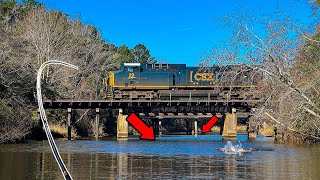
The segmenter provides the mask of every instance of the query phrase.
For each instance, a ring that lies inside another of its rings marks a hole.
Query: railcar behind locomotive
[[[234,75],[230,80],[226,80],[234,69],[231,66],[222,68],[218,66],[207,68],[191,67],[187,67],[186,64],[151,64],[129,63],[124,63],[119,71],[109,72],[107,86],[106,86],[108,98],[119,99],[169,99],[193,98],[206,99],[208,98],[213,99],[226,98],[226,96],[232,96],[235,98],[242,98],[243,94],[248,95],[248,93],[242,93],[256,87],[251,82],[249,83],[245,81],[248,75],[244,74],[235,78]]]

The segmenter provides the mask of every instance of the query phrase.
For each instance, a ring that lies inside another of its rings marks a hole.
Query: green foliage
[[[124,63],[130,63],[134,62],[134,56],[130,50],[126,45],[121,45],[123,46],[118,47],[117,52],[119,55],[118,60],[121,64]]]
[[[147,63],[151,56],[149,51],[146,47],[146,46],[142,44],[138,44],[132,49],[132,53],[134,56],[134,61],[140,63]]]
[[[20,20],[31,11],[30,10],[37,8],[42,8],[45,6],[44,5],[33,0],[24,0],[20,3],[16,3],[18,2],[15,0],[1,0],[0,3],[0,20],[10,24],[12,24]]]
[[[130,49],[125,45],[118,47],[117,52],[119,55],[118,60],[121,64],[124,63],[134,63],[132,62],[141,63],[149,63],[153,64],[157,62],[157,60],[153,57],[151,56],[150,52],[145,45],[141,44],[137,44],[134,48],[130,50]]]
[[[0,1],[0,19],[3,20],[10,21],[15,15],[14,16],[15,12],[16,2],[13,0],[10,0],[6,1]]]

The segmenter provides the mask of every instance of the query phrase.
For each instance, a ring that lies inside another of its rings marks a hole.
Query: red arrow
[[[211,131],[211,129],[213,126],[218,120],[219,119],[215,116],[212,116],[212,117],[207,123],[202,125],[202,133],[206,133]]]
[[[145,140],[150,140],[154,141],[155,140],[155,136],[154,131],[152,126],[150,127],[149,127],[137,116],[133,113],[132,114],[128,116],[126,120],[142,135],[138,138]]]

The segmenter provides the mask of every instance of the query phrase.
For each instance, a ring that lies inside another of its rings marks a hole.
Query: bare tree
[[[295,129],[304,135],[311,134],[315,139],[320,137],[319,129],[320,123],[319,88],[320,78],[319,57],[317,57],[317,63],[311,64],[305,59],[310,58],[301,54],[302,47],[306,42],[313,43],[319,43],[317,40],[303,32],[299,26],[292,22],[290,18],[279,13],[277,17],[254,17],[246,12],[238,13],[235,15],[229,16],[222,19],[223,24],[226,25],[231,32],[233,37],[221,47],[214,50],[211,56],[206,60],[212,63],[229,64],[241,64],[241,71],[251,71],[261,75],[258,84],[264,103],[260,107],[259,114],[266,118],[272,120],[279,125],[291,129]],[[310,66],[308,73],[303,72],[298,66]]]
[[[63,60],[71,63],[76,64],[80,67],[81,71],[75,75],[61,68],[48,68],[45,77],[47,85],[50,89],[56,88],[59,96],[66,97],[83,98],[92,99],[97,98],[101,87],[96,86],[102,83],[102,75],[112,68],[115,63],[116,55],[112,46],[112,45],[107,44],[107,42],[101,39],[99,31],[95,27],[88,25],[83,25],[79,20],[73,21],[68,19],[66,15],[60,12],[52,11],[48,12],[40,8],[32,10],[20,24],[22,37],[31,44],[28,52],[35,55],[37,62],[33,62],[39,66],[42,63],[49,60]],[[67,79],[67,76],[72,78]]]

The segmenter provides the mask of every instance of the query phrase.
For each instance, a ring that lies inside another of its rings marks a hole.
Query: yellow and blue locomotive
[[[107,89],[110,95],[109,98],[118,99],[172,99],[191,98],[214,98],[216,99],[223,98],[233,89],[233,94],[228,94],[234,96],[240,96],[240,91],[250,88],[253,88],[252,84],[245,84],[237,78],[236,80],[222,82],[222,80],[230,71],[222,70],[222,68],[218,66],[207,68],[191,67],[187,67],[186,64],[151,64],[129,63],[124,63],[119,71],[109,72],[109,77]]]

